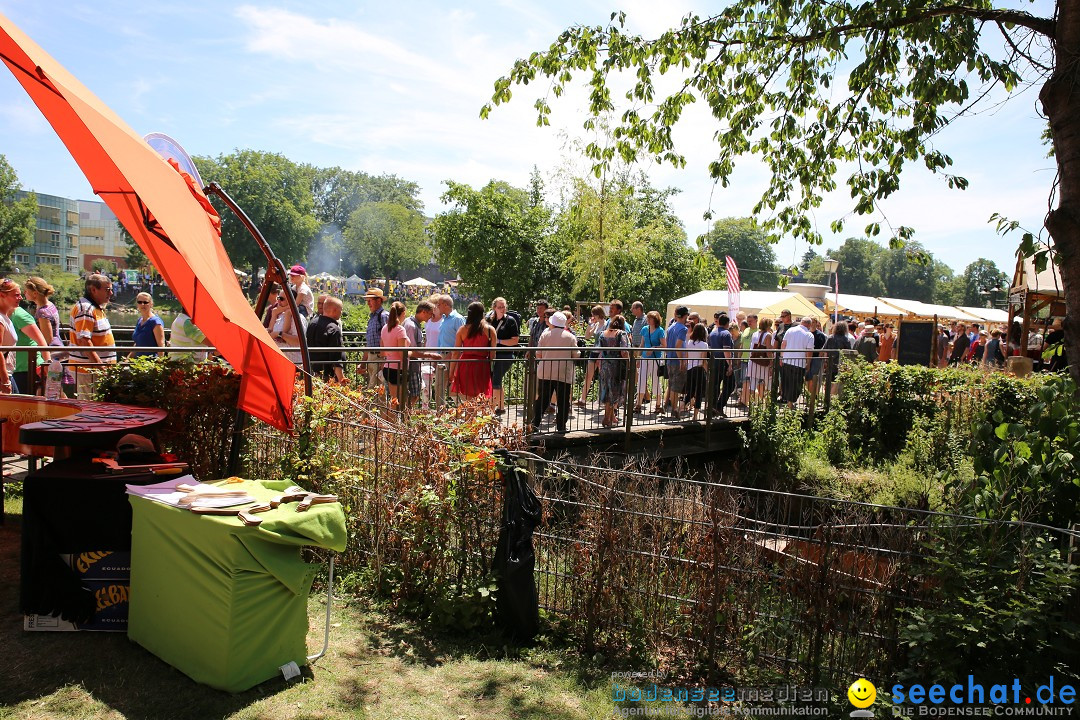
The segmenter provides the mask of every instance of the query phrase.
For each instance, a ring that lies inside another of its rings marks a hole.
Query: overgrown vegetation
[[[898,667],[903,678],[948,677],[980,667],[980,677],[992,682],[1015,676],[1019,653],[1030,678],[1077,671],[1076,644],[1080,634],[1080,572],[1069,560],[1069,530],[1080,520],[1080,410],[1075,382],[1066,375],[1023,378],[968,369],[941,370],[856,361],[846,363],[839,374],[840,390],[829,411],[814,428],[805,428],[801,414],[764,405],[752,410],[739,470],[752,482],[782,490],[882,504],[938,510],[990,521],[932,522],[910,564],[923,579],[902,613],[905,619],[898,633],[906,655]]]

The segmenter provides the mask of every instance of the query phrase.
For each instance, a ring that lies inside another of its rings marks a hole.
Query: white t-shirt
[[[689,351],[698,351],[700,352],[687,352],[687,363],[686,370],[693,368],[702,366],[705,353],[700,351],[707,350],[709,344],[705,341],[699,341],[689,340],[684,344],[684,348]]]
[[[814,350],[815,339],[813,333],[803,325],[799,324],[789,329],[784,336],[783,345],[785,346],[782,352],[782,362],[789,365],[805,368],[807,363],[806,352]]]
[[[425,345],[428,347],[438,347],[440,331],[443,321],[442,316],[438,321],[429,319],[425,324]]]

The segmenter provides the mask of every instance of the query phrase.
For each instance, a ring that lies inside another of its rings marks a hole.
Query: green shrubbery
[[[1080,408],[1075,381],[1066,376],[1037,376],[1025,379],[968,369],[940,370],[856,361],[845,365],[839,376],[841,391],[816,428],[803,430],[797,416],[767,407],[754,408],[749,423],[741,468],[754,485],[881,504],[939,510],[971,517],[927,516],[923,557],[911,559],[911,573],[921,578],[899,634],[907,655],[900,678],[913,681],[962,675],[978,667],[980,681],[993,683],[1015,677],[1020,666],[1028,678],[1072,674],[1080,664],[1080,569],[1068,563],[1069,529],[1080,521]],[[753,457],[775,460],[746,468]]]
[[[239,394],[240,376],[226,366],[212,362],[196,363],[187,358],[143,356],[124,363],[107,366],[100,371],[95,387],[95,398],[103,401],[158,408],[168,411],[168,418],[158,434],[164,448],[190,464],[194,475],[201,480],[212,480],[226,476]]]

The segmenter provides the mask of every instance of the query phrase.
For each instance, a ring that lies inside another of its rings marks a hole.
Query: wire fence
[[[846,686],[852,677],[887,678],[908,661],[903,631],[914,609],[938,607],[948,599],[942,574],[1010,566],[1006,582],[1022,587],[1036,583],[1048,557],[1070,557],[1077,535],[1064,530],[735,486],[708,470],[686,478],[660,472],[654,460],[627,457],[588,464],[537,456],[524,449],[524,438],[473,405],[459,410],[458,421],[479,432],[474,441],[457,442],[448,426],[421,415],[390,422],[350,409],[320,421],[315,436],[289,438],[259,423],[248,432],[248,473],[264,478],[280,472],[299,442],[312,443],[306,455],[326,459],[333,469],[305,466],[318,488],[341,494],[350,526],[350,543],[341,564],[362,586],[454,626],[477,627],[491,610],[482,599],[492,586],[491,560],[500,526],[504,492],[489,449],[502,445],[527,469],[543,508],[543,521],[534,534],[535,578],[541,608],[552,625],[578,646],[641,668],[662,668],[670,677],[719,682],[785,682]],[[1073,593],[1069,612],[1078,611]]]

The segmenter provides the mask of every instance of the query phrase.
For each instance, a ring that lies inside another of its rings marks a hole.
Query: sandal
[[[574,403],[575,406],[580,408],[584,408],[587,406],[586,405],[585,401],[581,400],[576,400]]]

